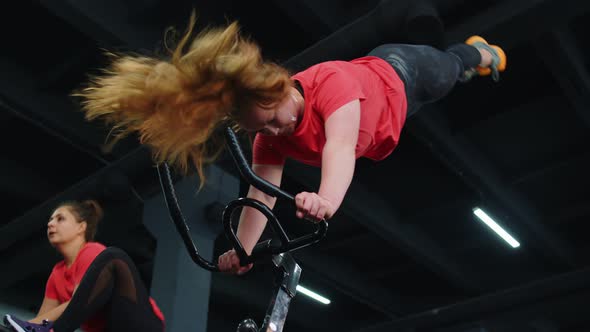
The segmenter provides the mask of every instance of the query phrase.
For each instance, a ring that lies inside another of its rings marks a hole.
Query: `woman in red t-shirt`
[[[12,315],[5,315],[4,322],[18,332],[60,332],[73,331],[78,328],[88,332],[115,331],[148,331],[159,332],[164,331],[164,317],[154,301],[150,298],[134,264],[129,257],[121,250],[113,247],[107,248],[103,245],[93,241],[98,223],[102,217],[102,209],[96,201],[89,200],[81,202],[73,201],[62,203],[53,212],[47,225],[47,235],[50,243],[65,258],[55,265],[47,282],[44,299],[36,317],[28,321],[23,321]]]
[[[356,159],[362,157],[380,160],[388,156],[396,147],[405,120],[423,104],[437,100],[446,95],[458,81],[466,81],[475,75],[490,76],[496,81],[506,65],[506,56],[500,47],[488,44],[482,37],[474,36],[443,51],[424,45],[388,44],[378,46],[366,56],[348,61],[326,61],[291,75],[285,67],[263,60],[258,45],[240,36],[237,22],[224,28],[208,30],[192,38],[195,19],[193,14],[187,31],[168,59],[128,55],[116,56],[104,75],[92,78],[88,87],[73,95],[83,98],[83,107],[89,120],[100,118],[116,128],[116,140],[130,133],[139,132],[142,142],[152,147],[157,162],[167,162],[187,172],[189,163],[193,163],[203,181],[203,163],[213,160],[223,146],[218,138],[218,127],[232,122],[247,132],[256,133],[253,154],[253,171],[275,185],[280,185],[285,158],[290,158],[312,165],[321,166],[321,182],[317,193],[303,192],[296,195],[297,217],[318,220],[331,218],[338,209],[352,180]],[[244,207],[237,234],[247,253],[251,251],[266,225],[266,219],[254,209]],[[250,267],[240,268],[234,250],[220,256],[219,267],[223,270],[242,273]],[[276,199],[252,187],[247,195],[273,207]]]

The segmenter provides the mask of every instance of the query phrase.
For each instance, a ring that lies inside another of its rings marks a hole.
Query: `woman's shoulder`
[[[82,251],[87,252],[101,252],[106,249],[106,246],[101,243],[97,242],[87,242],[81,250],[82,253]]]

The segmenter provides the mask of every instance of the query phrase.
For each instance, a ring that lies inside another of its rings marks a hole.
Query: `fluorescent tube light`
[[[321,303],[326,304],[326,305],[331,303],[332,302],[328,299],[304,287],[298,284],[296,290],[301,293],[310,297]]]
[[[473,209],[473,213],[483,222],[510,245],[514,248],[520,247],[520,243],[516,240],[509,234],[500,226],[488,215],[484,211],[477,207]]]

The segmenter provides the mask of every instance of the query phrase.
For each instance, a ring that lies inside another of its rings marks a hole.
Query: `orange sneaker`
[[[485,67],[477,66],[475,70],[479,76],[487,76],[491,74],[493,80],[497,82],[499,79],[499,73],[504,71],[506,67],[507,59],[505,52],[497,45],[492,45],[488,44],[486,40],[479,36],[475,35],[468,38],[465,43],[474,47],[478,49],[484,49],[492,54],[492,63],[489,67]]]

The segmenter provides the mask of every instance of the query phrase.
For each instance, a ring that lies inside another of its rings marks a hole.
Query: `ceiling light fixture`
[[[478,207],[473,208],[473,213],[483,222],[510,245],[514,248],[518,248],[521,244],[515,239],[500,226],[487,214],[483,210]]]
[[[306,288],[300,285],[297,285],[297,291],[323,304],[330,304],[331,302],[330,300]]]

